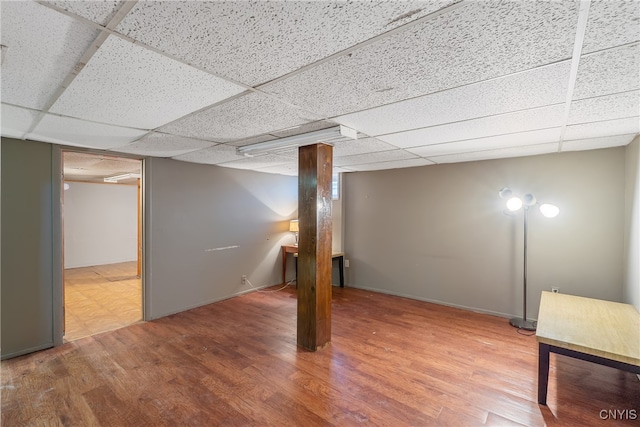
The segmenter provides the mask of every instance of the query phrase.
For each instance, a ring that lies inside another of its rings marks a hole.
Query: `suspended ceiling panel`
[[[413,148],[407,150],[422,157],[429,158],[436,156],[478,151],[482,151],[512,147],[532,145],[545,143],[556,142],[560,141],[561,128],[552,128],[549,129],[483,138],[431,145]]]
[[[597,138],[576,140],[568,141],[564,141],[562,145],[562,151],[575,151],[607,148],[624,146],[630,143],[634,138],[636,134],[626,134],[628,135],[609,136]]]
[[[124,2],[120,0],[85,1],[84,1],[46,1],[45,3],[52,5],[85,18],[91,21],[105,26],[115,15],[118,9]]]
[[[561,103],[565,101],[569,78],[570,62],[564,62],[526,72],[432,94],[336,118],[340,123],[373,136],[454,122]]]
[[[610,135],[635,134],[640,133],[640,116],[636,116],[623,119],[609,120],[576,125],[567,126],[565,134],[565,141],[569,140],[580,139],[603,137]]]
[[[54,95],[64,80],[74,68],[79,60],[98,34],[95,29],[81,25],[76,20],[33,2],[19,1],[11,2],[3,1],[1,5],[1,44],[8,47],[2,64],[1,81],[1,102],[38,109],[44,108]]]
[[[628,92],[576,101],[571,104],[570,114],[568,120],[568,124],[577,124],[638,116],[640,112],[640,91],[635,91]]]
[[[404,160],[394,161],[388,161],[364,164],[352,165],[346,166],[345,169],[349,171],[368,171],[403,168],[423,166],[433,165],[435,163],[427,159],[419,158]]]
[[[114,36],[110,36],[102,46],[54,105],[52,111],[60,114],[117,125],[151,129],[241,92],[244,88],[183,64]]]
[[[107,149],[127,144],[143,136],[147,132],[142,130],[86,121],[73,118],[57,116],[58,115],[46,114],[33,131],[28,136],[27,138],[65,145],[102,149]]]
[[[7,137],[22,139],[36,122],[39,113],[37,111],[3,104],[1,110],[2,136]]]
[[[123,158],[90,153],[63,152],[63,171],[65,180],[88,180],[103,181],[104,177],[127,173],[141,173],[141,160]]]
[[[439,156],[435,156],[429,159],[439,164],[446,163],[452,163],[474,161],[495,159],[528,156],[554,153],[558,151],[559,146],[558,143],[552,143],[548,144],[544,144],[519,147],[515,147],[493,150],[481,151],[456,154]]]
[[[287,101],[330,117],[368,108],[533,68],[545,64],[570,58],[577,19],[576,3],[536,2],[474,2],[426,22],[335,59],[324,63],[292,77],[264,87],[265,90]],[[321,91],[316,90],[319,84],[325,88]]]
[[[588,21],[582,49],[583,54],[613,47],[640,40],[640,3],[636,0],[593,0],[590,4]]]
[[[424,128],[416,130],[385,135],[377,138],[399,147],[406,148],[479,138],[523,132],[550,127],[562,126],[565,106],[561,104],[550,106],[480,118]]]
[[[575,100],[640,89],[640,59],[638,55],[640,44],[635,43],[630,45],[586,55],[581,58],[573,98]],[[640,18],[637,26],[640,26]]]
[[[334,159],[334,165],[339,166],[346,166],[384,161],[406,160],[408,159],[417,158],[417,156],[407,151],[395,149],[395,150],[363,154],[348,156],[338,157]]]
[[[237,154],[235,147],[224,145],[217,145],[215,146],[173,157],[174,159],[183,161],[206,164],[217,164],[231,161],[244,159],[245,157]]]
[[[339,157],[384,151],[388,151],[396,149],[397,147],[375,138],[361,138],[363,139],[339,141],[333,144],[333,153],[334,157]]]
[[[216,143],[202,140],[154,132],[145,136],[139,140],[125,146],[114,147],[115,151],[145,156],[164,157],[173,157],[216,145]]]
[[[277,154],[267,154],[248,158],[243,158],[239,160],[236,160],[225,163],[225,166],[238,169],[258,169],[286,164],[292,164],[298,161],[291,158]]]
[[[248,93],[231,101],[196,113],[161,128],[162,132],[169,133],[221,142],[227,142],[237,139],[245,138],[276,130],[281,130],[313,121],[317,121],[320,117],[282,103],[260,93]]]
[[[278,77],[434,11],[454,1],[430,2],[392,2],[264,1],[162,2],[139,2],[116,29],[139,41],[217,74],[252,86]]]

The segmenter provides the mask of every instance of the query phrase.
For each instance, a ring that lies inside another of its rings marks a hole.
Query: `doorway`
[[[142,160],[98,154],[64,151],[62,155],[63,171],[62,209],[63,225],[63,302],[64,342],[70,341],[120,328],[143,320],[142,256]]]

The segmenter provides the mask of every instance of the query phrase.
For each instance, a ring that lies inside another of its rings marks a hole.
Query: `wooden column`
[[[332,294],[331,284],[332,240],[331,192],[332,174],[332,146],[324,144],[316,144],[299,148],[299,192],[298,197],[299,239],[297,305],[297,344],[308,350],[315,351],[328,345],[331,340],[331,304]]]

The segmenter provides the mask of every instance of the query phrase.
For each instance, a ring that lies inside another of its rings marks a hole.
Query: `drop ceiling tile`
[[[199,109],[244,91],[243,88],[114,36],[109,37],[54,105],[50,111],[70,116],[111,124],[149,129],[153,129]]]
[[[472,161],[487,160],[505,158],[520,157],[554,153],[558,152],[559,143],[552,143],[548,144],[544,144],[528,146],[506,148],[502,149],[482,151],[430,157],[429,159],[439,164],[444,163],[452,163]]]
[[[568,87],[570,63],[566,61],[561,63],[501,78],[457,88],[335,118],[335,121],[369,135],[374,136],[444,124],[555,104],[564,103]]]
[[[319,117],[309,114],[259,93],[248,93],[248,94],[183,118],[159,129],[163,132],[223,142],[228,142],[239,139],[255,136],[276,130],[289,128],[313,121],[317,121]]]
[[[104,26],[113,18],[120,7],[125,2],[121,0],[83,1],[79,1],[45,1],[45,3],[56,6],[64,10]]]
[[[610,120],[567,126],[564,137],[565,141],[569,140],[595,138],[613,135],[634,134],[640,133],[640,116],[622,119]]]
[[[563,104],[527,110],[458,122],[381,136],[377,138],[401,148],[406,148],[480,138],[498,135],[510,134],[527,131],[559,126],[563,125],[564,107]]]
[[[333,153],[334,157],[341,157],[376,152],[393,150],[397,148],[392,145],[374,138],[363,138],[355,140],[352,139],[343,141],[339,141],[333,144],[334,146]]]
[[[371,163],[404,160],[415,158],[417,158],[417,156],[406,151],[397,149],[395,150],[355,155],[340,157],[334,157],[333,166],[345,167],[349,167],[353,165]]]
[[[640,3],[636,0],[598,0],[591,2],[583,46],[583,54],[624,44],[640,40]]]
[[[637,90],[624,93],[586,99],[572,102],[568,122],[568,124],[577,124],[633,117],[640,115],[640,91]]]
[[[635,43],[630,45],[599,52],[584,56],[580,60],[576,83],[572,100],[577,100],[592,97],[640,89],[640,43]]]
[[[2,104],[1,107],[1,135],[4,137],[23,139],[25,135],[33,125],[39,113],[33,110]]]
[[[252,170],[287,164],[295,164],[297,160],[293,160],[289,157],[282,156],[277,154],[267,154],[253,157],[247,157],[237,160],[226,162],[219,165],[221,166],[239,169],[252,169]]]
[[[502,76],[570,58],[572,54],[577,18],[577,2],[482,2],[471,3],[400,33],[382,39],[363,48],[326,62],[288,78],[260,88],[291,103],[332,117],[446,89]]]
[[[217,144],[213,142],[207,141],[161,133],[152,133],[133,143],[120,147],[113,148],[113,151],[149,156],[160,157],[172,157],[207,148]]]
[[[235,147],[222,144],[196,151],[191,152],[177,156],[174,156],[173,159],[182,161],[206,164],[217,164],[231,161],[244,159],[245,157],[237,154],[236,147]]]
[[[178,2],[139,2],[117,27],[118,31],[128,36],[215,73],[253,86],[285,74],[434,11],[455,1],[406,2],[251,1]]]
[[[257,171],[266,173],[281,174],[281,175],[296,176],[298,175],[298,162],[291,162],[289,163],[281,164],[258,169]],[[228,164],[224,164],[220,166],[225,166]]]
[[[226,144],[230,145],[237,147],[245,146],[273,140],[278,138],[268,134],[260,135],[230,142]]]
[[[282,138],[300,134],[307,133],[314,131],[321,130],[333,127],[338,126],[338,124],[334,122],[324,120],[308,123],[302,125],[280,131],[272,132],[270,133],[278,138]]]
[[[2,102],[38,109],[44,108],[97,36],[98,32],[67,16],[34,2],[18,1],[2,1],[0,18],[2,30],[1,43],[8,48],[2,64],[1,82]]]
[[[436,164],[428,159],[417,158],[413,159],[394,161],[387,161],[375,163],[352,165],[345,167],[350,171],[364,171],[383,170],[403,168],[424,166]]]
[[[577,151],[625,146],[633,140],[637,134],[629,134],[625,135],[609,136],[596,138],[567,141],[563,142],[561,151]]]
[[[136,140],[146,134],[147,130],[142,130],[86,121],[73,118],[47,114],[39,123],[34,130],[28,137],[31,139],[65,145],[102,149],[106,149],[124,145]]]
[[[557,128],[547,129],[520,133],[495,136],[490,137],[445,143],[412,148],[406,150],[422,157],[428,158],[435,156],[464,153],[466,152],[483,151],[521,146],[557,142],[560,140],[561,128]]]

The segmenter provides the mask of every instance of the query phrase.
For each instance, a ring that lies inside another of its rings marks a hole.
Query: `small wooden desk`
[[[282,245],[283,272],[282,276],[284,284],[286,281],[286,275],[287,255],[288,253],[297,254],[298,252],[298,246],[294,245]],[[337,259],[339,264],[339,273],[340,287],[344,287],[344,253],[340,252],[335,252],[337,253],[332,253],[332,259]]]
[[[539,346],[538,389],[538,403],[546,405],[550,352],[572,357],[639,374],[640,370],[640,313],[631,305],[544,291],[541,298],[536,335]]]

